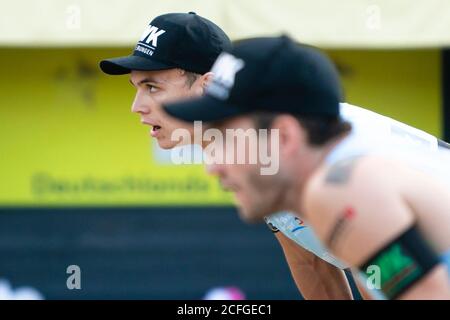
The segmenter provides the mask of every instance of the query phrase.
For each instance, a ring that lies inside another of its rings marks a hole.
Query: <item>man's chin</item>
[[[252,224],[260,223],[264,221],[264,216],[254,213],[251,211],[246,210],[241,207],[238,208],[238,209],[241,220],[247,223]]]
[[[165,150],[169,150],[175,148],[177,145],[177,143],[172,141],[157,140],[157,142],[160,148]]]

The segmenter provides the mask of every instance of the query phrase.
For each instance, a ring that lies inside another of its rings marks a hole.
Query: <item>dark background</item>
[[[236,286],[243,290],[249,299],[297,299],[301,298],[295,286],[277,241],[265,225],[247,225],[240,221],[234,208],[84,208],[0,209],[0,278],[7,279],[13,287],[32,286],[41,292],[46,299],[201,299],[209,288],[220,286]],[[75,264],[81,268],[81,290],[67,290],[66,281],[70,275],[66,273],[67,266]]]

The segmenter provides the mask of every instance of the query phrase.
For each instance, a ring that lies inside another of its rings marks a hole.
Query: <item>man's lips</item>
[[[141,119],[141,123],[145,125],[154,126],[158,126],[160,127],[158,122],[151,120],[147,120]]]
[[[162,128],[158,126],[154,126],[151,131],[150,134],[153,138],[157,138],[158,134],[159,134],[159,130]]]
[[[158,135],[159,131],[161,128],[161,126],[160,126],[155,122],[147,120],[141,120],[141,123],[145,125],[148,125],[152,127],[152,129],[150,133],[152,137],[156,138]]]

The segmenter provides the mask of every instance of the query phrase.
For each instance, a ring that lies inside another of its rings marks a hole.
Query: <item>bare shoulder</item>
[[[341,160],[331,165],[324,165],[318,169],[316,173],[311,177],[305,189],[305,205],[312,206],[326,207],[329,202],[334,208],[340,201],[346,201],[350,198],[353,199],[380,188],[391,191],[399,185],[401,181],[400,177],[403,175],[403,170],[399,164],[379,157],[371,156],[356,156]]]
[[[311,224],[318,220],[320,221],[320,228],[327,230],[329,227],[327,220],[331,225],[335,219],[350,207],[359,207],[372,204],[374,205],[378,202],[388,203],[390,198],[399,196],[397,191],[399,188],[401,170],[398,164],[378,157],[366,156],[359,156],[357,157],[348,158],[331,165],[322,165],[310,179],[305,189],[303,202],[306,217]]]
[[[405,203],[401,193],[401,187],[404,173],[400,164],[378,157],[367,156],[346,159],[333,165],[320,168],[309,182],[304,195],[304,209],[306,218],[319,237],[332,252],[351,265],[357,265],[361,262],[387,239],[398,233],[404,227],[411,224],[412,219],[411,214]],[[383,225],[383,228],[373,228],[378,225]]]

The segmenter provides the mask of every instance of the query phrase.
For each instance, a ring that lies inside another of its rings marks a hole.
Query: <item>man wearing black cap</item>
[[[416,143],[406,143],[397,137],[411,133],[400,125],[387,119],[377,123],[368,122],[354,128],[340,117],[341,89],[339,79],[334,67],[326,57],[313,48],[296,44],[286,37],[252,39],[244,41],[219,57],[213,68],[215,75],[203,98],[166,105],[166,111],[171,115],[186,121],[205,121],[220,132],[239,130],[254,131],[268,129],[270,135],[278,134],[278,142],[257,135],[257,140],[267,143],[266,148],[279,155],[279,171],[271,175],[262,175],[263,162],[241,164],[217,162],[209,165],[209,171],[219,177],[223,185],[235,193],[242,219],[249,221],[258,221],[275,212],[286,210],[294,212],[309,223],[323,243],[342,261],[359,270],[363,286],[376,298],[399,299],[450,299],[450,282],[446,266],[450,268],[450,173],[447,165],[450,160],[450,151],[438,147],[439,141],[422,141],[420,134],[412,135]],[[217,147],[225,154],[247,154],[251,151],[248,144],[230,144],[226,141]],[[435,148],[429,148],[431,142]]]
[[[210,21],[194,13],[171,13],[158,16],[147,26],[137,44],[132,55],[128,56],[104,60],[99,63],[103,72],[112,75],[130,74],[130,81],[137,91],[132,107],[132,111],[140,115],[142,123],[151,127],[150,135],[157,140],[160,147],[166,149],[173,148],[178,142],[171,139],[173,130],[182,126],[183,124],[174,120],[169,121],[160,110],[160,104],[164,102],[175,101],[181,98],[199,96],[203,94],[204,88],[211,77],[210,68],[221,51],[229,49],[231,45],[229,38],[219,27]],[[191,130],[191,126],[186,126],[186,129]]]
[[[138,113],[143,124],[151,126],[151,136],[157,140],[160,147],[167,149],[175,147],[179,142],[171,139],[174,129],[183,128],[192,133],[193,129],[192,125],[165,115],[160,109],[160,104],[185,98],[200,96],[204,93],[204,88],[214,74],[209,71],[220,53],[231,48],[230,40],[220,28],[210,21],[192,12],[190,13],[172,13],[159,16],[149,23],[136,46],[132,55],[124,57],[109,59],[101,61],[100,66],[105,73],[113,75],[130,74],[130,83],[138,89],[131,111]],[[305,244],[303,247],[294,245],[280,232],[276,236],[285,252],[297,285],[305,298],[314,299],[351,299],[352,295],[347,281],[339,266],[331,260],[319,255]]]

